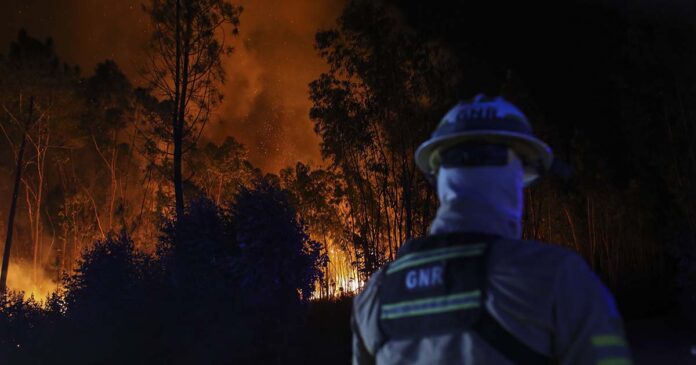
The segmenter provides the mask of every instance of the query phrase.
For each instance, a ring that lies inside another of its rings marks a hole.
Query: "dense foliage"
[[[309,324],[312,306],[309,301],[325,257],[320,252],[317,244],[309,239],[288,200],[287,193],[263,179],[252,188],[243,190],[231,209],[222,208],[205,197],[192,201],[182,220],[165,223],[156,257],[137,250],[125,231],[102,240],[84,253],[75,272],[64,279],[64,291],[51,297],[44,307],[17,294],[5,296],[0,308],[0,356],[14,363],[44,363],[59,359],[77,363],[167,363],[213,363],[225,358],[224,363],[274,362],[292,358],[294,363],[311,356],[304,342],[306,338],[316,337],[317,323]]]

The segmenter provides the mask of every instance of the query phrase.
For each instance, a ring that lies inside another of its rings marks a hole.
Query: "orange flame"
[[[16,261],[11,263],[8,271],[7,288],[12,291],[25,292],[25,298],[33,297],[37,302],[45,302],[48,297],[58,289],[58,285],[55,280],[50,279],[46,272],[39,266],[34,281],[33,269],[31,264],[24,261]]]

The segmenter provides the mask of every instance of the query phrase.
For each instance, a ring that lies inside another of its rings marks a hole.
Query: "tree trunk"
[[[6,291],[7,278],[13,233],[13,227],[16,210],[16,207],[20,185],[24,151],[26,146],[27,137],[26,134],[31,122],[33,109],[33,96],[30,100],[30,104],[28,116],[23,133],[22,141],[18,153],[15,174],[15,179],[8,221],[6,240],[3,255],[2,269],[0,276],[0,294],[4,294]]]
[[[173,164],[173,181],[175,193],[175,206],[177,219],[180,219],[183,215],[184,208],[181,165],[182,159],[182,137],[183,127],[182,129],[183,120],[180,120],[181,114],[179,110],[180,105],[182,88],[186,86],[181,81],[181,61],[182,57],[181,52],[181,7],[180,0],[176,0],[175,29],[176,54],[175,67],[175,97],[173,109],[173,141],[174,145]]]
[[[174,134],[174,153],[173,157],[174,179],[175,199],[175,203],[177,219],[179,219],[183,216],[184,206],[184,202],[182,180],[182,132],[180,126],[177,124]]]
[[[34,242],[33,271],[33,278],[34,282],[38,282],[38,271],[42,261],[43,241],[43,229],[41,219],[41,211],[43,200],[43,189],[45,178],[45,163],[46,155],[50,141],[50,132],[46,126],[47,129],[39,128],[39,132],[35,143],[36,155],[37,187],[34,195],[35,199],[34,210],[34,215],[35,219],[33,228],[35,241]]]
[[[178,113],[178,131],[174,143],[174,163],[175,183],[176,205],[177,217],[183,216],[184,207],[184,200],[182,174],[182,166],[183,144],[187,103],[189,80],[189,50],[191,35],[191,11],[187,8],[186,15],[186,22],[183,37],[180,36],[183,46],[181,57],[183,63],[180,72],[179,102]],[[177,25],[179,24],[179,20],[177,20]]]

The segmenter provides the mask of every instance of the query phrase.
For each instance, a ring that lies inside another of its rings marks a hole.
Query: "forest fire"
[[[26,298],[32,297],[39,302],[44,302],[51,294],[55,293],[59,286],[55,279],[50,279],[42,269],[35,275],[30,263],[17,260],[12,262],[7,281],[7,286],[10,291],[23,292]]]
[[[328,297],[337,297],[356,294],[364,283],[359,280],[359,275],[356,266],[354,265],[355,259],[351,252],[339,247],[334,241],[330,240],[326,243],[325,251],[328,257],[328,261],[323,271],[324,278],[316,283],[316,289],[313,298],[318,299]]]
[[[29,171],[22,183],[25,193],[21,198],[15,247],[22,251],[16,255],[33,261],[32,275],[24,281],[22,288],[45,287],[40,279],[35,285],[35,273],[47,269],[55,279],[73,270],[81,252],[95,240],[105,238],[108,232],[127,227],[136,239],[136,246],[148,252],[154,252],[157,233],[157,215],[164,213],[157,199],[175,193],[153,170],[138,144],[153,140],[139,133],[145,118],[133,109],[124,129],[93,130],[80,137],[66,135],[60,136],[83,145],[92,145],[93,162],[85,156],[74,155],[76,145],[55,140],[55,136],[44,134],[30,142]],[[238,161],[248,161],[266,171],[278,170],[295,159],[320,162],[317,146],[319,142],[306,117],[311,102],[300,94],[306,93],[306,85],[326,66],[313,50],[312,39],[315,30],[332,23],[341,7],[340,2],[304,5],[323,15],[315,18],[296,4],[274,5],[278,17],[296,17],[296,21],[286,23],[287,30],[278,33],[277,23],[260,11],[267,6],[256,2],[244,12],[245,21],[236,43],[234,56],[223,60],[230,78],[223,92],[237,95],[221,104],[217,116],[203,131],[201,143],[213,149],[236,148]],[[50,17],[51,5],[9,4],[12,9],[4,14],[19,14],[5,21],[18,27],[28,27],[55,38],[58,50],[89,68],[101,61],[95,55],[116,59],[133,81],[124,78],[106,81],[127,88],[143,84],[141,69],[150,24],[137,3],[90,2],[87,6],[77,3],[67,5],[80,7],[80,12],[67,10],[66,14],[91,13],[92,17],[74,21],[97,28],[90,20],[115,12],[123,15],[116,18],[107,17],[99,25],[116,29],[132,29],[117,41],[116,51],[91,38],[77,43],[70,41],[71,31],[63,29],[64,23],[37,22],[42,16]],[[214,170],[197,173],[206,177],[196,180],[215,179],[201,188],[207,193],[215,192],[214,200],[231,199],[232,193],[222,194],[221,188],[252,179],[252,170],[237,171],[241,176],[232,182],[225,180],[236,171],[221,171],[224,166],[210,166],[223,162],[206,160],[207,167]],[[66,201],[59,212],[41,213],[48,197],[41,195],[66,189],[73,190],[70,202]],[[102,181],[81,180],[75,169],[86,167],[83,163],[92,164],[108,176]],[[5,140],[16,145],[17,120],[6,127]],[[293,57],[290,61],[270,46],[274,43],[285,43]],[[116,144],[134,146],[124,155],[117,154]],[[37,131],[55,127],[43,120],[37,120]],[[76,117],[53,109],[52,119]],[[349,288],[348,279],[328,279],[342,287]],[[102,68],[104,77],[121,70]],[[38,17],[25,17],[29,12],[48,12]],[[247,145],[243,146],[225,140],[231,136]],[[60,109],[71,103],[68,99],[61,104],[51,100]],[[94,34],[111,38],[106,29]],[[160,149],[168,149],[166,142],[158,141]],[[292,82],[284,80],[288,74],[294,74]],[[5,45],[14,39],[0,37]],[[54,169],[43,164],[56,162]],[[289,129],[276,126],[291,125]],[[10,188],[3,184],[3,192]]]
[[[446,224],[443,235],[465,233],[490,240],[541,241],[564,247],[539,246],[577,260],[542,281],[546,284],[583,272],[587,288],[578,280],[562,285],[597,301],[586,306],[625,316],[628,339],[618,332],[577,343],[650,349],[652,339],[640,327],[646,318],[665,327],[655,330],[681,352],[673,363],[683,363],[687,336],[663,328],[696,327],[696,197],[696,115],[695,26],[691,11],[654,12],[651,6],[608,0],[571,0],[555,18],[527,3],[509,1],[505,12],[487,2],[433,4],[421,1],[323,0],[68,0],[6,0],[0,18],[0,136],[0,229],[7,267],[0,278],[0,363],[283,363],[324,364],[328,361],[350,362],[351,320],[359,307],[387,309],[383,320],[454,324],[458,321],[428,321],[429,315],[457,315],[481,306],[482,287],[441,296],[448,260],[488,259],[482,246],[474,250],[435,240],[436,253],[406,252]],[[480,184],[515,204],[486,216],[486,202],[461,200],[459,208],[438,194],[449,196],[437,177],[449,163],[456,183],[476,175],[485,183],[507,176],[515,185]],[[373,274],[381,272],[409,290],[375,296]],[[422,155],[420,146],[453,134],[463,138]],[[500,219],[507,235],[477,229]],[[506,280],[527,280],[504,261]],[[536,270],[537,254],[517,260]],[[490,127],[480,142],[463,139]],[[447,119],[448,109],[476,111]],[[361,305],[361,300],[391,300],[380,306]],[[573,302],[554,293],[552,303]],[[465,109],[480,101],[486,108]],[[473,261],[471,269],[490,263]],[[542,322],[524,319],[525,326]]]

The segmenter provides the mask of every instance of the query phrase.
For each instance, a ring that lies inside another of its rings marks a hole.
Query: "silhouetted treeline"
[[[321,351],[314,347],[325,343],[339,360],[348,358],[349,348],[348,310],[344,309],[337,313],[327,313],[327,308],[345,307],[338,298],[333,304],[309,301],[324,258],[316,243],[310,240],[290,203],[286,192],[267,180],[260,180],[250,189],[243,189],[230,208],[222,208],[205,197],[192,201],[181,220],[164,224],[156,257],[138,251],[126,232],[108,236],[83,254],[75,273],[64,278],[64,290],[50,298],[43,308],[31,300],[15,295],[5,296],[0,313],[0,357],[9,363],[49,363],[54,362],[82,364],[109,363],[311,363]],[[325,328],[324,320],[340,321],[335,328]]]

